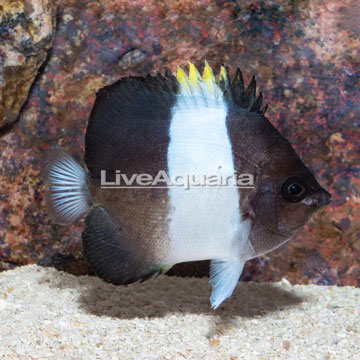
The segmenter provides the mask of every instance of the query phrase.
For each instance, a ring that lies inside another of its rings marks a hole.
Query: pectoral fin
[[[211,261],[210,272],[210,279],[209,281],[212,287],[212,291],[210,299],[213,310],[214,309],[218,308],[222,302],[226,299],[231,296],[236,286],[242,272],[245,262],[244,260],[237,258],[230,259],[217,259]]]

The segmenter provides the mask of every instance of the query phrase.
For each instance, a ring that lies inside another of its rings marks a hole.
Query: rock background
[[[0,128],[9,125],[15,121],[21,108],[27,99],[29,90],[38,73],[40,67],[46,59],[48,52],[52,45],[53,38],[55,33],[57,0],[29,0],[15,1],[5,0],[0,3]]]
[[[247,82],[254,73],[269,105],[268,118],[291,142],[307,165],[311,167],[322,185],[332,193],[334,202],[310,221],[287,246],[248,263],[243,274],[245,280],[277,280],[284,276],[292,282],[321,284],[360,285],[360,133],[360,53],[360,7],[357,1],[323,0],[261,1],[146,1],[89,1],[62,0],[59,7],[57,28],[51,54],[36,80],[17,122],[0,138],[0,265],[1,269],[32,263],[57,267],[75,273],[85,273],[89,271],[81,249],[82,220],[68,228],[52,224],[44,207],[43,184],[40,174],[50,149],[59,145],[82,160],[86,122],[97,90],[125,75],[142,75],[168,66],[173,70],[191,60],[201,68],[205,58],[217,70],[223,62],[233,69],[240,66]],[[176,266],[175,272],[185,274],[204,274],[206,263]]]

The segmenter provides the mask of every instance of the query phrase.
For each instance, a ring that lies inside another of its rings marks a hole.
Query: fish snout
[[[331,194],[325,190],[324,189],[320,189],[322,190],[312,196],[312,200],[314,205],[320,207],[328,205],[331,201]]]
[[[330,193],[325,190],[323,190],[322,197],[322,204],[325,206],[331,203],[331,199],[332,197]]]

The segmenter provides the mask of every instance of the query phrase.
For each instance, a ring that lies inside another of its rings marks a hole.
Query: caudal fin
[[[83,168],[69,155],[63,151],[58,150],[50,157],[50,161],[44,170],[45,186],[46,184],[45,195],[45,199],[47,207],[51,216],[56,223],[63,225],[71,224],[81,217],[82,214],[85,213],[90,206],[86,180],[87,175]]]

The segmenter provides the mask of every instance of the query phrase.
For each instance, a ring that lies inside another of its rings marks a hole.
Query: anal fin
[[[93,207],[89,212],[85,221],[85,229],[82,235],[83,245],[85,255],[91,267],[98,276],[104,280],[112,283],[116,285],[127,284],[140,280],[149,278],[161,272],[161,265],[156,264],[156,261],[151,261],[151,254],[142,253],[136,246],[137,242],[121,227],[116,225],[103,207]]]
[[[217,259],[211,261],[210,270],[210,283],[212,287],[212,291],[210,299],[213,310],[214,309],[218,308],[223,301],[229,297],[230,297],[237,284],[246,261],[239,258],[232,258],[230,259]]]

